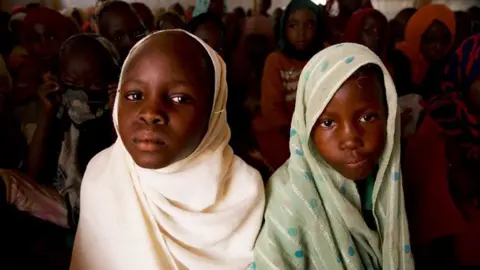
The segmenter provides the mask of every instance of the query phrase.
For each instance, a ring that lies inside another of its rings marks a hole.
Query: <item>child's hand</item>
[[[43,104],[46,111],[51,112],[56,111],[61,104],[61,88],[57,81],[55,77],[54,77],[49,74],[44,75],[44,83],[40,86],[39,91],[39,97]]]

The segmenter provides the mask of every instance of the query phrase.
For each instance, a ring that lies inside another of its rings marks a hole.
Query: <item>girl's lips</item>
[[[152,152],[157,151],[165,147],[166,143],[160,140],[148,138],[144,138],[140,139],[134,139],[133,141],[137,148],[139,150],[143,152]]]
[[[347,163],[347,167],[354,169],[355,168],[359,168],[367,164],[368,160],[366,159],[362,159],[364,160],[352,161]]]

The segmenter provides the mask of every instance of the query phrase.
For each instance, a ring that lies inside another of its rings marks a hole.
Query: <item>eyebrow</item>
[[[178,79],[179,80],[173,79],[169,84],[170,86],[175,85],[185,85],[192,86],[192,82],[191,84],[188,80]],[[123,81],[122,85],[126,84],[133,83],[144,85],[147,85],[148,83],[144,81],[136,79],[128,79],[124,81]]]

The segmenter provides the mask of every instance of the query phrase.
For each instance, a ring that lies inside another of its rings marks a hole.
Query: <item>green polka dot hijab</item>
[[[298,86],[295,111],[293,116],[290,141],[291,157],[272,177],[267,188],[267,203],[264,226],[257,240],[255,251],[255,262],[251,264],[251,269],[405,269],[414,269],[413,259],[410,248],[400,168],[400,118],[397,112],[397,99],[395,87],[387,70],[378,57],[366,47],[355,44],[345,43],[327,48],[316,55],[310,60],[302,72]],[[370,63],[377,64],[383,71],[388,105],[387,138],[384,152],[380,159],[372,195],[373,213],[377,226],[377,231],[370,230],[362,216],[360,197],[354,182],[345,178],[332,168],[321,158],[311,142],[310,133],[316,121],[341,85],[357,70],[362,66]]]

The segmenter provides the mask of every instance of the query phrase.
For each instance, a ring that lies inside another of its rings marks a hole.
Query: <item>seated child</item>
[[[208,13],[203,13],[193,18],[188,24],[188,30],[208,44],[211,47],[225,60],[226,44],[226,28],[224,24],[220,18],[213,14],[206,12]]]
[[[89,164],[82,183],[80,220],[74,247],[71,269],[233,269],[246,269],[253,261],[253,246],[262,222],[264,203],[264,193],[262,181],[259,173],[233,154],[229,144],[230,134],[225,111],[227,93],[225,64],[215,51],[198,38],[182,30],[169,30],[155,33],[142,40],[132,49],[123,66],[119,87],[115,102],[113,115],[115,127],[119,136],[115,144],[94,157]]]
[[[479,270],[480,262],[480,191],[479,180],[480,148],[480,35],[477,34],[464,41],[452,57],[442,78],[442,92],[427,103],[425,116],[416,133],[410,137],[406,149],[404,162],[406,205],[409,216],[411,237],[416,257],[416,262],[422,264],[423,269],[465,269],[461,267],[471,267]]]
[[[392,79],[382,62],[372,51],[361,45],[346,43],[330,47],[319,53],[310,60],[301,74],[290,136],[291,157],[271,178],[266,192],[267,202],[264,226],[256,243],[254,268],[264,269],[413,269],[413,260],[409,244],[409,235],[404,205],[400,164],[400,118],[397,112],[397,97]]]
[[[281,21],[280,33],[279,50],[271,53],[267,58],[264,67],[261,85],[261,111],[265,124],[262,130],[255,131],[257,140],[262,154],[274,169],[278,168],[289,158],[288,143],[289,129],[294,109],[297,85],[301,71],[311,57],[323,48],[323,18],[318,7],[312,1],[291,1],[287,7]]]
[[[50,82],[42,86],[39,92],[42,105],[41,116],[32,141],[29,148],[28,159],[25,165],[27,175],[10,171],[0,171],[0,175],[3,179],[7,187],[7,202],[14,205],[18,210],[27,212],[37,217],[54,223],[60,226],[67,227],[72,225],[72,219],[67,220],[67,212],[78,216],[80,204],[79,200],[80,184],[87,164],[92,157],[112,144],[113,140],[112,135],[113,131],[112,122],[109,111],[109,86],[117,84],[119,69],[118,63],[119,57],[112,45],[104,38],[91,34],[81,34],[70,38],[62,45],[59,55],[60,72],[49,78]]]
[[[113,43],[120,55],[122,62],[128,54],[131,48],[148,33],[148,31],[131,5],[123,1],[113,1],[109,2],[106,2],[98,11],[96,16],[98,31],[101,36],[103,36]]]

